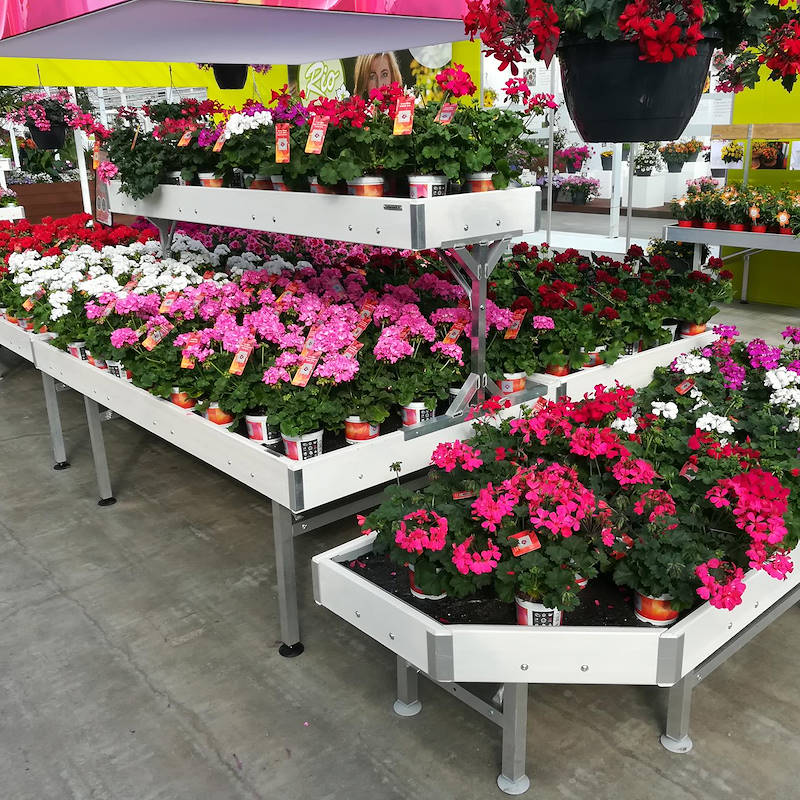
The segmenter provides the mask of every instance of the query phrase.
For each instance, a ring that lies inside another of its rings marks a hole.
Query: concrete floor
[[[5,800],[404,800],[476,800],[503,796],[494,786],[500,758],[499,730],[441,690],[422,682],[423,713],[405,720],[393,715],[394,659],[388,651],[312,602],[309,557],[358,534],[353,525],[339,525],[297,540],[304,655],[291,661],[277,655],[277,610],[269,508],[260,497],[122,419],[105,427],[117,505],[98,508],[82,402],[73,392],[60,395],[72,469],[52,472],[40,379],[31,366],[19,365],[0,384],[0,799]],[[531,799],[601,800],[755,800],[799,797],[800,699],[796,687],[800,648],[800,609],[792,609],[696,689],[692,728],[695,750],[683,756],[669,754],[659,745],[665,699],[663,691],[647,687],[536,686],[530,689],[528,772],[532,779]],[[799,312],[738,306],[719,315],[739,322],[746,335],[762,335],[800,317]]]

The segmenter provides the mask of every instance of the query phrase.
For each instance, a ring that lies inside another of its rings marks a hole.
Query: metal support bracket
[[[171,250],[172,241],[177,222],[178,221],[155,217],[146,218],[158,229],[162,253],[164,257],[168,257]]]
[[[97,505],[104,506],[109,506],[116,503],[112,490],[105,447],[99,408],[97,402],[84,395],[84,401],[98,488],[100,499]]]

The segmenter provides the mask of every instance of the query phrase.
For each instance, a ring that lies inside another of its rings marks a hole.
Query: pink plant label
[[[329,122],[328,117],[316,115],[312,122],[305,147],[305,153],[310,154],[320,154],[323,146]]]
[[[443,125],[448,125],[453,119],[456,111],[458,107],[456,103],[446,102],[448,103],[443,103],[435,118],[435,121]]]

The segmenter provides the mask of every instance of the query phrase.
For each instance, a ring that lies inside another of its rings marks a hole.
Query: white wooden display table
[[[689,733],[692,688],[800,599],[800,569],[781,582],[761,572],[749,571],[744,579],[747,586],[742,604],[729,612],[703,604],[669,628],[580,626],[536,627],[442,623],[344,566],[372,551],[375,535],[370,533],[312,558],[315,601],[397,654],[397,699],[394,708],[403,717],[420,712],[416,677],[421,673],[503,729],[502,768],[496,783],[508,794],[522,794],[531,785],[525,771],[526,749],[527,691],[530,683],[651,685],[669,688],[668,717],[661,743],[671,752],[684,753],[693,748]],[[487,702],[462,686],[466,683],[501,684],[494,702]]]

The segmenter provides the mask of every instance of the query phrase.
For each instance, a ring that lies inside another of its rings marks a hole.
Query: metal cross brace
[[[172,239],[178,221],[161,218],[153,217],[147,217],[148,221],[152,223],[158,230],[163,256],[167,257],[171,251]]]

